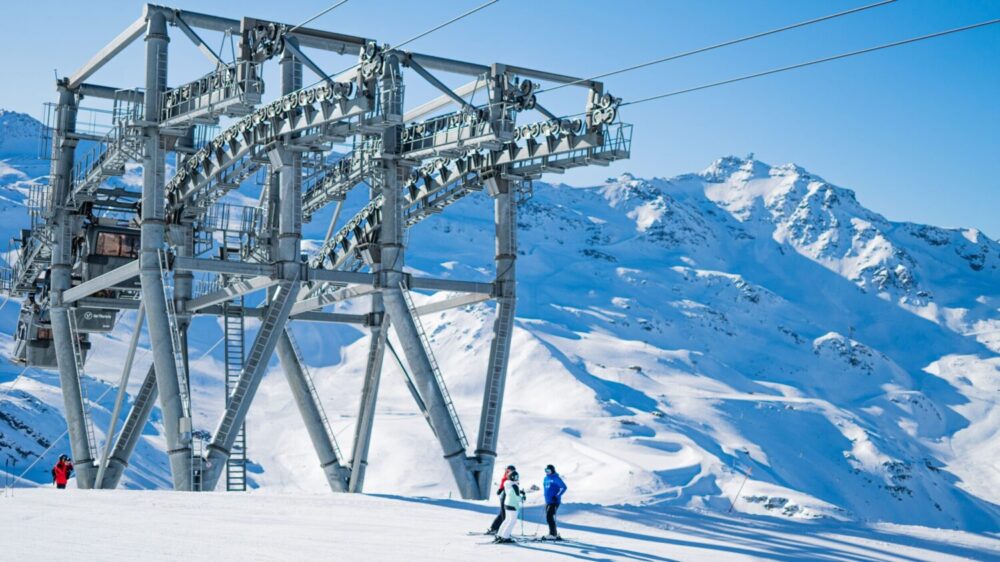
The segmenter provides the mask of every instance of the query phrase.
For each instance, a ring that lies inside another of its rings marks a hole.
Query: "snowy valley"
[[[518,212],[518,305],[497,465],[517,464],[526,482],[540,481],[545,464],[556,464],[569,486],[569,527],[642,525],[668,536],[644,546],[667,557],[698,558],[699,552],[668,551],[697,527],[773,526],[776,536],[794,535],[797,529],[882,529],[876,540],[924,541],[909,556],[1000,556],[1000,409],[1000,243],[973,229],[953,229],[891,221],[861,205],[854,193],[796,165],[772,166],[751,158],[723,157],[697,173],[645,180],[625,174],[589,188],[537,182]],[[482,506],[448,501],[454,491],[449,469],[393,362],[386,358],[365,492],[393,497],[329,500],[346,511],[367,501],[381,510],[401,497],[427,497],[419,507],[443,525],[459,525],[446,506],[476,512]],[[8,362],[19,303],[9,301],[0,312],[0,460],[13,476],[45,454],[18,485],[47,485],[49,467],[66,446],[57,375],[31,368],[17,381],[21,368]],[[275,358],[249,414],[247,430],[255,496],[286,495],[311,510],[327,486]],[[492,269],[492,204],[479,192],[415,227],[409,236],[409,271],[467,280],[489,280]],[[365,364],[368,334],[348,326],[296,323],[293,328],[342,449],[349,450]],[[475,434],[486,367],[493,308],[485,302],[423,317],[435,354],[468,433]],[[48,162],[36,158],[38,122],[20,114],[0,111],[0,235],[6,240],[28,225],[24,206],[29,182],[48,174]],[[197,321],[191,336],[192,375],[199,383],[193,400],[198,428],[211,432],[223,405],[221,331],[217,319]],[[99,443],[107,426],[117,378],[133,321],[127,316],[112,334],[96,338],[86,382]],[[155,412],[123,481],[128,489],[166,488],[169,470]],[[324,214],[305,227],[311,248],[326,230]],[[28,499],[51,502],[40,490],[16,490],[21,511]],[[144,373],[152,358],[140,351],[134,373]],[[636,544],[616,545],[641,561],[667,559],[635,556]],[[475,513],[469,531],[485,525],[489,515]],[[863,560],[891,553],[869,551],[853,555]],[[367,306],[360,298],[340,309],[359,310]],[[131,170],[121,181],[136,181],[142,170]],[[100,499],[111,510],[120,494]],[[250,503],[250,498],[211,500]]]

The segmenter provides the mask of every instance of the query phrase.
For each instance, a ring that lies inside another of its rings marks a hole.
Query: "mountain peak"
[[[39,139],[43,126],[41,122],[27,114],[17,112],[4,109],[0,109],[0,156],[36,156],[39,148]]]

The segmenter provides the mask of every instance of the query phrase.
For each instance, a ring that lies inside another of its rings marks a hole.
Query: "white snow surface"
[[[624,175],[588,189],[540,183],[519,210],[518,307],[496,469],[514,462],[528,483],[540,482],[544,465],[554,463],[570,486],[568,511],[616,513],[647,526],[673,517],[695,523],[735,509],[735,519],[716,528],[738,530],[743,520],[792,532],[813,525],[892,531],[888,525],[951,529],[987,538],[1000,531],[1000,393],[1000,244],[974,229],[950,229],[890,221],[860,205],[853,193],[794,165],[773,167],[752,159],[725,157],[698,173],[651,181]],[[396,365],[386,357],[366,481],[366,493],[449,498],[456,490],[437,442],[415,406]],[[386,500],[308,497],[327,488],[278,363],[274,360],[247,418],[253,498],[282,494],[338,505]],[[58,439],[65,429],[56,373],[32,369],[15,382],[19,367],[0,367],[0,459],[19,463],[9,471],[17,473],[46,453],[19,485],[46,484],[52,460],[69,448]],[[408,240],[407,266],[414,274],[488,281],[493,265],[492,203],[484,194],[474,194],[414,228]],[[354,327],[299,323],[292,326],[343,451],[350,451],[369,336]],[[432,346],[469,437],[476,436],[494,309],[485,303],[422,317]],[[196,428],[211,433],[221,412],[223,363],[218,320],[196,319],[190,335]],[[0,162],[19,172],[0,176],[0,233],[9,237],[28,224],[23,204],[28,180],[48,173],[45,162],[0,150]],[[127,314],[113,333],[94,339],[86,387],[93,401],[116,382],[133,321]],[[160,489],[170,482],[156,410],[122,483],[129,489]],[[0,352],[9,354],[18,302],[0,309]],[[110,391],[92,407],[98,441],[103,441],[114,395]],[[304,247],[314,247],[325,231],[330,209],[306,226]],[[144,336],[129,389],[134,393],[150,361]],[[366,311],[367,301],[357,298],[332,311]],[[134,495],[160,502],[184,502],[168,494]],[[445,295],[414,295],[418,305]],[[946,535],[907,527],[939,541]]]
[[[527,542],[515,545],[492,545],[488,536],[467,534],[482,529],[493,515],[492,505],[454,500],[365,495],[177,493],[141,491],[88,492],[76,490],[16,489],[12,497],[0,497],[0,529],[16,529],[16,536],[6,535],[0,547],[0,558],[27,562],[69,558],[95,560],[255,560],[431,561],[554,560],[628,561],[835,560],[911,562],[917,560],[966,560],[1000,556],[1000,540],[967,532],[883,524],[864,526],[827,521],[806,522],[688,510],[653,512],[634,507],[566,506],[561,511],[563,543]],[[525,535],[544,532],[543,513],[536,509],[527,511],[523,527]]]

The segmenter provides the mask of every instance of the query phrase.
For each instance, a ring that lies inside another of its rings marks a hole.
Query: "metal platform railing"
[[[264,89],[261,64],[249,61],[241,61],[216,70],[188,83],[167,91],[162,95],[161,124],[168,126],[195,123],[214,123],[220,115],[239,117],[251,113],[260,102]]]

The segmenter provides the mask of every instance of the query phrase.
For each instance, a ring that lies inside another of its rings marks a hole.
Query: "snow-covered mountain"
[[[1000,370],[1000,244],[977,231],[892,222],[860,205],[854,194],[794,165],[773,167],[751,158],[725,157],[698,173],[651,181],[624,175],[587,189],[539,183],[519,211],[518,308],[498,465],[517,464],[526,478],[540,478],[542,466],[553,462],[570,484],[572,502],[729,509],[783,517],[873,520],[980,531],[1000,531],[1000,453],[997,381]],[[366,482],[367,491],[442,496],[453,490],[450,474],[395,365],[387,359]],[[326,485],[276,362],[249,414],[248,439],[255,484],[268,489],[322,491]],[[413,228],[407,260],[412,271],[459,279],[486,280],[492,268],[492,204],[478,193]],[[492,308],[484,303],[424,317],[425,326],[468,434],[475,435],[489,346]],[[298,324],[294,328],[343,449],[350,448],[368,336],[352,327]],[[56,376],[32,370],[0,403],[0,455],[28,465],[64,428]],[[221,407],[221,352],[208,350],[221,334],[216,321],[196,323],[192,357],[199,425],[211,430]],[[116,378],[131,319],[96,343],[88,394],[94,399]],[[127,477],[129,487],[158,487],[168,482],[155,416]],[[23,182],[38,171],[2,175],[2,230],[5,235],[24,225]],[[98,434],[108,421],[111,392],[94,408]],[[13,330],[17,305],[13,302],[0,311],[3,333]],[[30,164],[0,150],[0,161],[18,170]],[[321,237],[326,224],[308,224],[306,236]],[[47,459],[28,475],[44,482]],[[7,364],[0,381],[11,381],[19,370]],[[143,372],[149,355],[139,354],[137,372]],[[0,114],[0,132],[12,117]],[[365,308],[362,300],[344,307]]]

